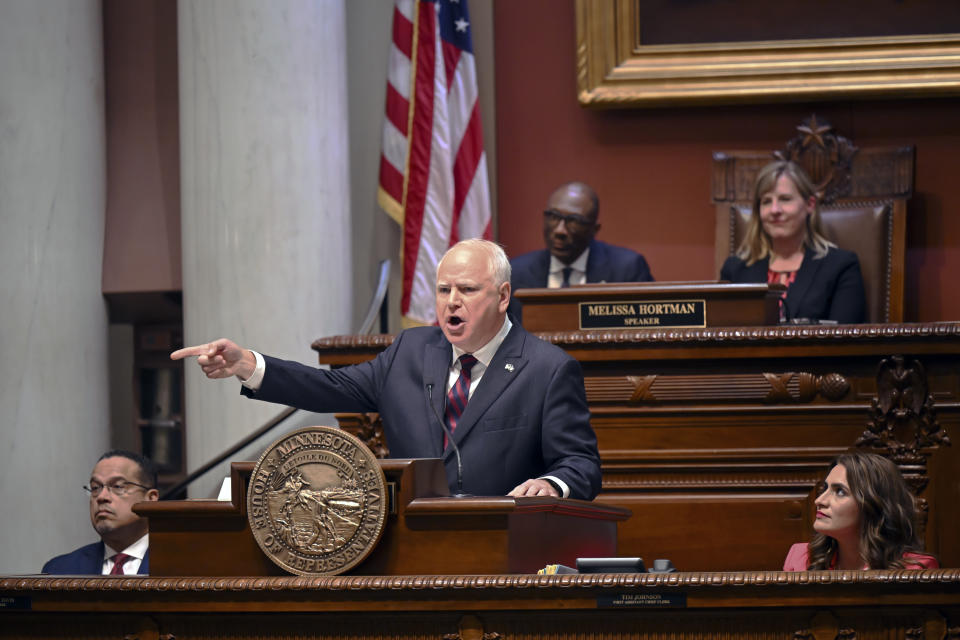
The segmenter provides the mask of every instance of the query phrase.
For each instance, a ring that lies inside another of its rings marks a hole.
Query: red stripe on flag
[[[402,203],[403,189],[403,174],[399,172],[381,153],[379,185],[398,203]]]
[[[386,95],[386,115],[389,121],[405,136],[407,135],[409,122],[409,101],[397,91],[392,85],[388,83]]]
[[[435,65],[435,39],[437,35],[435,8],[431,2],[418,3],[418,42],[416,56],[416,75],[412,92],[414,103],[413,129],[410,138],[409,174],[408,178],[404,217],[403,292],[401,302],[401,310],[404,315],[408,314],[413,280],[418,255],[429,176],[431,145],[433,134],[434,73]]]
[[[413,23],[409,20],[395,7],[393,18],[393,44],[408,58],[412,57]]]
[[[473,106],[470,119],[456,156],[453,168],[454,184],[454,198],[453,221],[451,229],[451,245],[459,241],[458,225],[463,205],[472,183],[483,152],[482,124],[479,109],[478,100]]]
[[[444,40],[441,45],[444,58],[445,72],[446,76],[445,81],[445,85],[448,91],[450,90],[462,52],[458,47]]]

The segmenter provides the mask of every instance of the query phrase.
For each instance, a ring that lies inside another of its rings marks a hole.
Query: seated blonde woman
[[[880,455],[862,452],[849,452],[835,459],[826,478],[824,490],[816,499],[815,533],[811,542],[794,544],[785,559],[783,571],[796,571],[824,569],[918,569],[939,568],[938,562],[934,557],[919,550],[915,527],[916,509],[913,495],[895,464]]]
[[[855,253],[840,249],[822,235],[818,201],[813,185],[803,169],[790,161],[778,161],[765,166],[759,173],[755,184],[752,214],[744,240],[735,255],[726,260],[721,271],[721,279],[736,283],[779,283],[787,286],[785,297],[781,299],[780,321],[831,321],[844,324],[864,322],[866,317],[865,291],[859,261]]]

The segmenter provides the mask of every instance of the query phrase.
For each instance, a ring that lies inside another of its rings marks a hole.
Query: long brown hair
[[[736,253],[737,257],[745,261],[748,266],[771,255],[771,240],[764,230],[760,218],[760,202],[762,197],[774,189],[781,175],[788,177],[796,187],[798,192],[806,203],[812,196],[815,201],[813,212],[807,217],[803,244],[804,248],[813,250],[815,260],[824,257],[830,248],[837,246],[825,238],[823,234],[820,216],[819,201],[814,185],[803,169],[792,161],[777,161],[766,165],[759,172],[754,185],[752,213],[743,241]]]
[[[830,469],[838,465],[844,466],[850,491],[860,510],[860,528],[859,543],[861,555],[870,569],[904,568],[903,553],[919,551],[916,522],[916,509],[914,496],[896,465],[888,459],[876,454],[857,451],[841,454],[831,462]],[[828,568],[837,550],[837,540],[817,531],[808,547],[808,570]]]

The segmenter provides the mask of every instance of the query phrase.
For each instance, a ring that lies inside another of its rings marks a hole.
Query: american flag
[[[394,12],[378,195],[380,206],[404,228],[401,252],[403,275],[401,306],[405,326],[435,323],[435,268],[443,253],[458,240],[474,237],[491,238],[491,222],[489,189],[478,100],[478,87],[472,45],[467,0],[397,0]]]

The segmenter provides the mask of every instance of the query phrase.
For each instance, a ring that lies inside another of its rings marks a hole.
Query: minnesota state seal
[[[250,528],[260,548],[275,564],[292,573],[302,575],[336,575],[346,572],[364,560],[375,547],[383,533],[388,505],[385,479],[375,456],[357,437],[334,427],[319,426],[297,430],[276,441],[261,456],[252,473],[248,489],[247,509]]]

